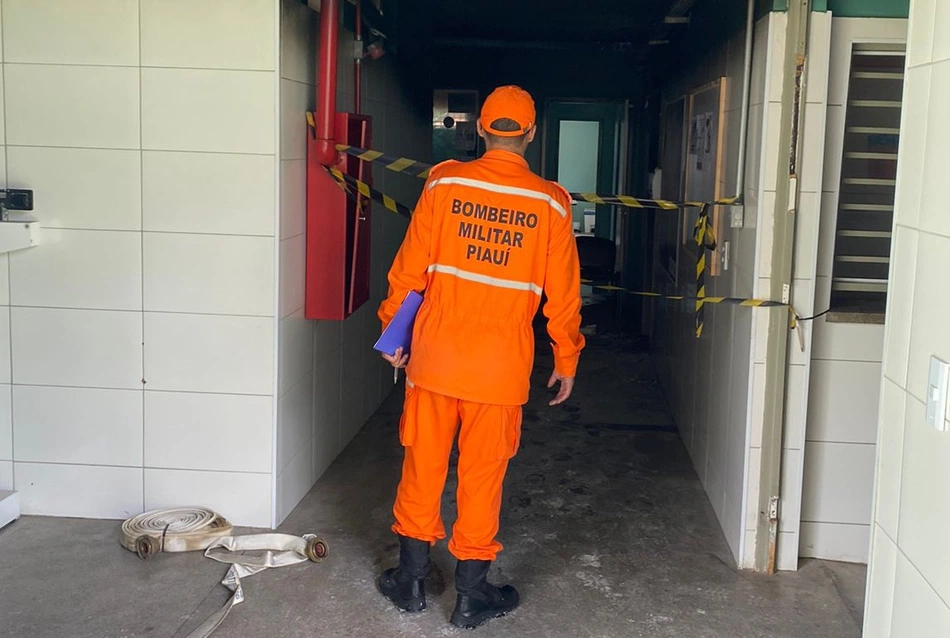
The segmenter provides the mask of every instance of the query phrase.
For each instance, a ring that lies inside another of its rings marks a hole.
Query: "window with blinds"
[[[852,52],[839,193],[832,279],[831,308],[832,312],[883,314],[885,309],[891,241],[905,56],[903,48],[884,45],[855,45]]]

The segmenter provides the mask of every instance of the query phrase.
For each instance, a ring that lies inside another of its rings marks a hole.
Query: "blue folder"
[[[410,291],[391,321],[374,346],[375,350],[392,356],[398,348],[402,347],[405,355],[409,353],[411,343],[414,320],[423,300],[422,296],[414,291]]]

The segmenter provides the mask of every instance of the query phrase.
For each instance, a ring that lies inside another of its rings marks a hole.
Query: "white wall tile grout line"
[[[273,88],[274,110],[273,126],[274,144],[274,201],[271,213],[274,217],[274,238],[273,313],[274,317],[273,332],[272,385],[271,444],[271,500],[270,523],[272,528],[277,528],[279,515],[278,504],[278,447],[279,425],[280,327],[281,279],[280,275],[281,219],[281,162],[282,158],[281,93],[281,61],[283,5],[282,0],[275,0],[274,5],[274,69]]]
[[[146,65],[141,63],[135,64],[76,63],[62,62],[39,62],[11,61],[6,63],[15,66],[54,67],[70,67],[104,69],[134,69],[149,70],[153,69],[162,70],[190,71],[225,72],[252,73],[273,73],[274,69],[255,69],[220,67],[165,66],[161,65]],[[141,11],[139,18],[141,30]]]
[[[12,293],[12,270],[10,266],[10,258],[9,253],[3,257],[7,262],[8,307],[7,311],[9,316],[7,337],[10,351],[10,412],[9,416],[11,430],[10,434],[11,456],[12,489],[16,491],[15,452],[15,430],[13,418],[13,383],[14,377],[13,356]],[[7,89],[6,84],[7,76],[6,72],[5,53],[6,39],[0,37],[0,64],[3,70],[3,102],[0,106],[3,110],[4,170],[4,187],[9,187],[9,166],[6,107]],[[0,30],[2,30],[2,6],[0,6]]]
[[[136,148],[120,146],[93,146],[73,145],[27,144],[22,143],[5,145],[15,148],[53,149],[70,150],[115,151],[128,151],[133,152],[138,151],[152,153],[163,153],[236,156],[261,157],[274,157],[275,153],[248,152],[240,151],[212,150],[181,149],[169,148],[152,148],[142,147]],[[304,158],[288,158],[300,160]]]
[[[138,75],[139,85],[139,153],[140,169],[139,180],[140,202],[140,273],[141,281],[140,285],[141,305],[141,332],[142,342],[141,346],[142,376],[141,382],[142,394],[142,509],[148,511],[146,490],[145,469],[147,430],[146,396],[145,391],[147,386],[146,365],[146,337],[145,292],[146,283],[145,278],[145,236],[141,229],[145,227],[145,196],[144,179],[145,173],[143,144],[144,136],[143,74],[141,66],[142,58],[142,13],[141,0],[138,0],[137,14],[138,22],[138,37],[137,42],[139,71]]]
[[[64,461],[51,461],[25,460],[14,460],[14,464],[21,464],[57,466],[124,469],[149,471],[199,472],[215,474],[231,474],[257,476],[269,476],[271,472],[259,472],[188,467],[180,467],[138,464],[132,465]]]

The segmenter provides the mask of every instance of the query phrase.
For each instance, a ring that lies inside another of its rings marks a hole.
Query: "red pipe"
[[[356,44],[354,48],[355,59],[354,76],[354,111],[357,115],[361,113],[361,76],[363,51],[362,40],[361,7],[361,0],[356,0],[355,29],[355,40]]]
[[[339,30],[340,0],[322,0],[321,5],[320,40],[318,55],[317,116],[316,127],[316,149],[317,159],[322,165],[331,166],[339,162],[339,154],[335,147],[334,130],[336,115],[338,40]]]

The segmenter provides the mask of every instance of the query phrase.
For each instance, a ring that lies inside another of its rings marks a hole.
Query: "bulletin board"
[[[726,196],[723,192],[724,127],[725,115],[726,77],[722,77],[715,81],[697,88],[686,97],[688,105],[686,156],[684,175],[684,199],[691,201],[711,201]],[[699,249],[693,238],[693,228],[700,211],[697,207],[682,210],[681,236],[684,252],[694,259],[698,256]],[[722,206],[714,206],[711,213],[713,227],[717,238],[722,236]],[[721,268],[720,259],[709,259],[709,275],[718,275]]]

